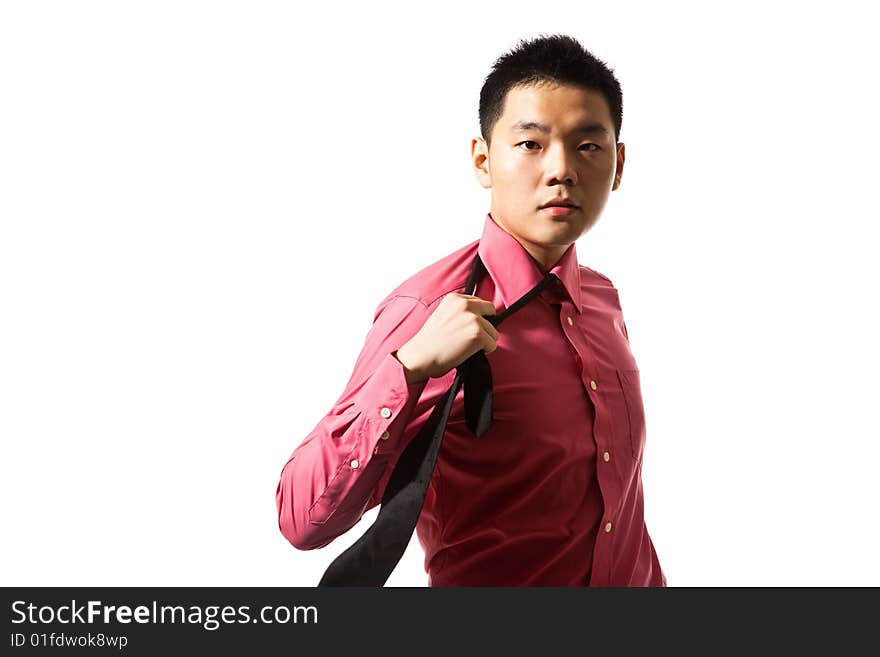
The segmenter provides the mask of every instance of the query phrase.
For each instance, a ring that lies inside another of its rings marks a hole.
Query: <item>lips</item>
[[[574,208],[578,207],[574,203],[567,199],[555,199],[539,207],[543,209],[551,207],[565,207]]]
[[[566,216],[572,214],[577,209],[573,207],[561,205],[562,206],[552,206],[552,205],[541,209],[541,211],[546,213],[552,216]]]

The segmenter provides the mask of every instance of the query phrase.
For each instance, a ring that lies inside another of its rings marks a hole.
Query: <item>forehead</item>
[[[601,123],[613,135],[613,128],[608,105],[603,95],[597,91],[568,85],[552,84],[527,85],[510,88],[506,96],[503,110],[498,122],[500,128],[510,132],[523,123],[536,122],[546,125],[553,129],[564,131],[587,122]]]

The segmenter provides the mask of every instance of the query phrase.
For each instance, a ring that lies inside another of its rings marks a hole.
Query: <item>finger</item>
[[[468,309],[476,315],[497,315],[498,312],[494,304],[490,301],[476,297],[471,294],[463,294],[462,296],[468,299]]]
[[[494,340],[498,340],[500,334],[496,328],[484,317],[478,316],[477,318],[486,334],[488,334]]]

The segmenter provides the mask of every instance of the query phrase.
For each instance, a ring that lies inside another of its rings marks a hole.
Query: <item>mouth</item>
[[[571,205],[549,205],[539,208],[540,211],[553,216],[564,216],[572,214],[579,209],[577,206]]]
[[[558,195],[540,206],[539,209],[546,209],[550,207],[566,207],[577,208],[577,206],[569,196]]]

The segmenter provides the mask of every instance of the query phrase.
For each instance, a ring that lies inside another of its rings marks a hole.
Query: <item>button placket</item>
[[[574,352],[575,361],[582,371],[582,375],[589,375],[589,372],[584,371],[584,363],[572,340],[569,335],[569,342]],[[596,391],[598,390],[598,382],[594,379],[591,378],[588,384],[591,390]],[[566,321],[569,326],[573,326],[574,322],[571,314],[566,314]],[[563,312],[569,313],[570,309],[563,308]]]

